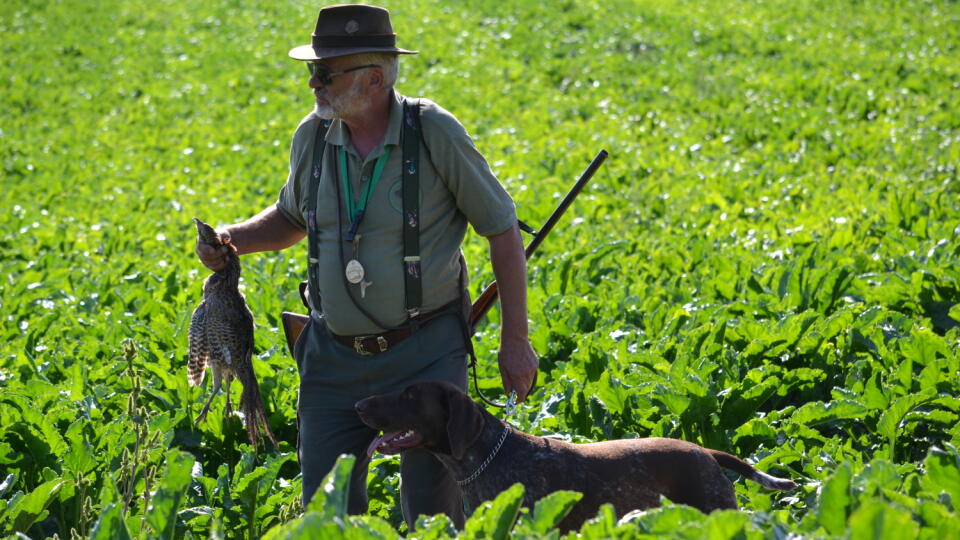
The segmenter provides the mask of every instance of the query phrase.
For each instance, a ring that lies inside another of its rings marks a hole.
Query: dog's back
[[[661,438],[617,440],[584,444],[574,444],[534,436],[514,431],[505,441],[503,449],[510,459],[494,460],[486,473],[475,482],[475,486],[464,486],[464,496],[472,505],[491,498],[514,483],[519,482],[525,486],[525,505],[531,507],[539,499],[557,490],[570,490],[582,493],[582,498],[560,525],[563,530],[573,529],[596,514],[602,504],[611,503],[620,517],[633,510],[659,506],[661,494],[675,503],[690,505],[704,512],[737,508],[733,485],[723,473],[716,459],[700,446],[680,440]]]
[[[600,506],[606,503],[613,505],[619,517],[631,511],[659,507],[661,495],[676,503],[688,505],[707,513],[720,509],[737,509],[734,486],[721,469],[727,468],[770,489],[787,490],[797,487],[793,482],[766,474],[728,453],[704,448],[696,444],[672,438],[625,439],[579,444],[535,436],[511,429],[499,453],[507,458],[494,459],[482,476],[462,488],[467,506],[474,507],[485,500],[489,500],[518,481],[525,486],[524,505],[530,508],[541,498],[558,490],[570,490],[582,493],[583,497],[560,524],[560,529],[566,531],[578,528],[584,521],[595,516]],[[477,441],[480,448],[490,447],[495,441],[492,435],[502,433],[503,423],[478,406],[485,418],[485,434]]]

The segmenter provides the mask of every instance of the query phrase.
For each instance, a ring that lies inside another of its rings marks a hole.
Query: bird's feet
[[[206,402],[203,408],[195,420],[195,425],[197,425],[204,420],[210,408],[213,398],[212,396],[211,399]]]

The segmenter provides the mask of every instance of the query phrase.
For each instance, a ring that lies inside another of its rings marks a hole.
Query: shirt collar
[[[391,89],[391,105],[389,123],[384,138],[384,143],[390,145],[396,146],[400,144],[400,135],[402,122],[403,108],[403,96]]]
[[[403,96],[391,89],[391,100],[388,125],[384,137],[383,144],[373,150],[368,158],[380,156],[385,145],[399,146],[403,109]],[[347,128],[340,119],[334,119],[331,123],[326,134],[327,143],[344,147],[348,152],[355,153]]]

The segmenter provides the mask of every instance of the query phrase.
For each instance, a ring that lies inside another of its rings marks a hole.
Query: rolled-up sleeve
[[[421,116],[424,140],[434,167],[453,196],[457,206],[477,233],[483,236],[495,235],[505,231],[517,223],[516,210],[513,200],[498,180],[464,128],[454,116],[437,104],[423,99]]]

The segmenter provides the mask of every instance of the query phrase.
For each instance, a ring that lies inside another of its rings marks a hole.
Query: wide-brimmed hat
[[[290,50],[289,55],[293,59],[306,61],[327,59],[361,53],[378,52],[401,54],[417,54],[417,52],[396,48],[396,37],[390,22],[388,10],[374,6],[354,4],[345,4],[325,7],[320,10],[311,44],[299,46]]]

